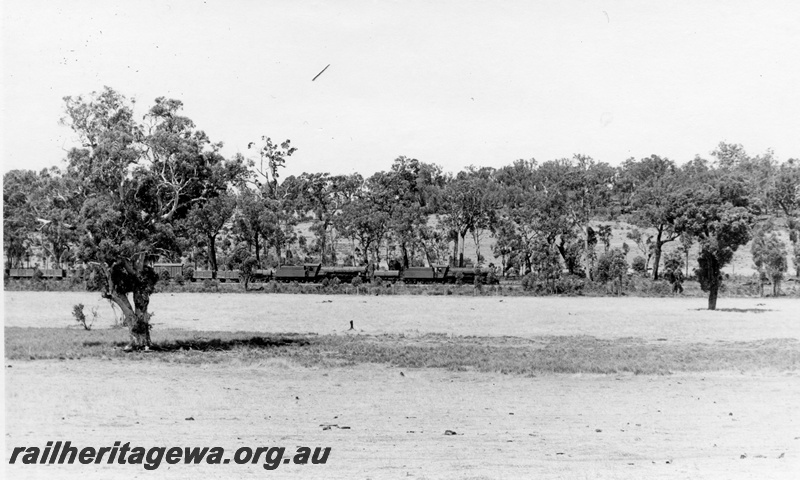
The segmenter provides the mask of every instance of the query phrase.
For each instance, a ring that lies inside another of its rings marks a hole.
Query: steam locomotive
[[[271,270],[261,269],[252,271],[251,281],[262,282],[273,280],[278,282],[321,283],[325,280],[331,281],[335,279],[342,283],[351,283],[356,278],[360,278],[363,283],[377,278],[384,282],[402,282],[408,284],[456,283],[473,284],[477,276],[482,284],[491,284],[497,282],[490,268],[463,268],[444,265],[433,265],[425,267],[412,267],[396,270],[378,270],[370,266],[352,267],[340,267],[324,266],[319,263],[308,263],[303,265],[289,266],[281,266]],[[157,263],[152,266],[158,275],[173,278],[179,274],[186,277],[186,266],[178,263]],[[74,271],[62,269],[39,270],[42,278],[61,280],[76,274]],[[19,279],[34,278],[37,269],[6,269],[6,278]],[[240,270],[218,270],[216,277],[220,282],[239,282],[241,278]],[[213,279],[213,272],[209,270],[194,270],[191,277],[192,281]]]

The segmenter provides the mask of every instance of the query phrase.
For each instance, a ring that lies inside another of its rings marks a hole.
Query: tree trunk
[[[215,243],[215,236],[210,234],[207,236],[208,244],[208,253],[211,271],[212,271],[212,279],[217,279],[217,272],[218,268],[217,261]]]
[[[256,231],[254,235],[255,256],[258,264],[260,267],[260,254],[259,235],[257,231]]]
[[[591,263],[591,259],[592,255],[590,251],[589,234],[589,227],[588,225],[584,227],[584,252],[585,260],[584,264],[585,272],[585,279],[592,281]]]
[[[472,233],[474,242],[475,242],[476,252],[476,265],[481,265],[480,242],[482,232],[477,232],[476,234],[476,229],[473,229]]]
[[[662,250],[663,242],[661,241],[662,235],[662,230],[658,228],[654,248],[653,280],[658,280],[659,268],[660,261]]]
[[[708,308],[710,310],[716,310],[716,304],[718,295],[719,285],[719,281],[717,280],[711,284],[709,289]]]
[[[555,244],[558,251],[564,261],[566,267],[570,275],[574,273],[571,265],[567,258],[567,254],[563,237],[559,241],[559,242]]]
[[[459,239],[458,232],[454,231],[452,233],[452,237],[454,242],[453,253],[453,264],[456,266],[461,266],[458,262],[459,243]]]
[[[360,242],[362,246],[362,253],[365,266],[370,264],[369,254],[370,256],[370,246],[365,244],[362,242]]]
[[[410,263],[409,260],[408,250],[405,242],[401,242],[401,249],[403,256],[403,268],[408,268]]]
[[[130,327],[131,345],[134,348],[149,347],[151,343],[150,334],[150,326],[149,321],[150,315],[147,310],[149,305],[149,293],[137,289],[133,294],[135,313],[133,321]]]
[[[466,228],[463,232],[459,232],[460,240],[459,244],[458,267],[464,267],[464,257],[465,243],[465,239],[467,232]]]
[[[690,277],[689,276],[689,251],[687,248],[686,253],[686,278]]]
[[[134,306],[131,305],[127,296],[116,294],[104,295],[104,297],[112,301],[119,306],[123,316],[123,326],[127,326],[129,330],[130,340],[129,349],[138,349],[150,345],[150,336],[149,313],[146,311],[149,304],[149,294],[142,292],[134,292]]]
[[[777,297],[779,294],[780,286],[779,288],[780,282],[780,280],[778,279],[773,279],[773,297]]]
[[[374,264],[377,268],[379,267],[380,257],[380,242],[378,242],[373,250],[374,260]]]
[[[319,240],[320,244],[320,261],[323,265],[326,264],[326,251],[327,237],[326,232],[324,229],[321,236]]]

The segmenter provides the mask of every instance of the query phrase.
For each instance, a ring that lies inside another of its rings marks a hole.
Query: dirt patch
[[[214,478],[278,476],[284,478],[661,478],[689,477],[791,478],[800,464],[800,431],[797,426],[800,379],[797,374],[681,374],[666,376],[601,375],[549,375],[530,378],[508,375],[366,366],[310,370],[279,359],[255,365],[177,365],[118,361],[88,360],[80,361],[6,362],[6,459],[15,445],[43,445],[49,440],[70,440],[81,445],[106,446],[118,441],[149,447],[161,445],[238,447],[243,446],[332,446],[328,465],[284,466],[269,474],[258,465],[171,466],[169,478]],[[8,478],[152,478],[141,466],[104,465],[88,466],[8,466]],[[165,476],[168,465],[162,465],[155,476]]]
[[[460,335],[503,335],[525,337],[553,335],[587,335],[599,338],[614,339],[624,337],[687,342],[746,341],[773,338],[800,338],[800,323],[796,322],[798,305],[797,299],[756,299],[734,298],[720,300],[718,307],[734,311],[697,310],[706,306],[706,300],[698,298],[572,298],[550,297],[461,297],[387,296],[383,297],[268,294],[228,294],[163,293],[153,295],[151,305],[154,327],[153,335],[156,339],[160,328],[176,328],[205,331],[214,330],[268,332],[273,333],[286,332],[345,333],[353,319],[356,331],[370,334],[393,333],[444,333]],[[113,322],[114,316],[109,304],[96,293],[59,292],[5,292],[5,326],[34,327],[67,327],[75,324],[70,313],[74,304],[83,303],[87,311],[96,306],[101,317],[95,328],[108,328]],[[740,312],[757,308],[758,312]]]

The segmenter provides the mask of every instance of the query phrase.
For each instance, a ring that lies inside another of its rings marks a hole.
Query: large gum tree
[[[77,134],[79,145],[68,151],[66,173],[74,182],[73,194],[79,209],[76,222],[77,236],[77,258],[91,267],[90,284],[121,309],[130,334],[130,348],[139,349],[150,345],[149,300],[158,279],[151,264],[160,257],[174,258],[179,254],[177,233],[180,220],[187,215],[194,203],[204,200],[209,194],[206,178],[215,163],[224,161],[217,151],[220,145],[211,144],[206,135],[195,128],[191,120],[178,114],[182,106],[181,101],[158,98],[139,124],[135,119],[132,101],[107,86],[103,91],[86,96],[65,97],[66,115],[62,121]]]
[[[731,263],[736,250],[749,242],[751,235],[750,231],[754,220],[749,208],[747,191],[742,178],[717,169],[709,169],[702,172],[688,172],[686,186],[683,192],[682,208],[675,224],[678,231],[691,235],[699,244],[698,265],[696,271],[702,290],[708,292],[708,310],[715,310],[719,291],[723,280],[722,268]]]

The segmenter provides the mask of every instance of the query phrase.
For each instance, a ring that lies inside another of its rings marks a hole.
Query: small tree
[[[682,284],[684,280],[684,276],[682,271],[683,267],[683,255],[681,251],[674,251],[666,254],[664,258],[664,271],[665,277],[673,286],[673,293],[682,293],[683,289]]]
[[[649,264],[652,257],[654,249],[653,240],[653,236],[641,231],[637,228],[634,228],[626,234],[626,237],[634,242],[639,250],[644,255],[645,263],[645,273],[649,268]]]
[[[687,232],[697,240],[699,248],[697,275],[702,289],[709,292],[708,309],[715,310],[719,290],[722,284],[722,268],[730,263],[736,250],[750,240],[749,228],[753,220],[752,214],[747,209],[747,199],[744,191],[737,187],[737,178],[721,175],[718,171],[710,170],[697,175],[682,194],[686,197],[682,203],[684,207],[676,224],[678,231]]]
[[[255,257],[249,256],[243,260],[239,266],[238,264],[239,269],[240,281],[242,281],[244,286],[244,290],[247,291],[249,284],[252,279],[255,272],[258,266],[258,262]]]
[[[780,282],[783,280],[784,274],[788,269],[787,254],[787,246],[772,229],[772,225],[766,225],[758,230],[754,236],[751,248],[754,262],[759,272],[761,278],[769,279],[772,283],[773,289],[773,296],[778,296],[780,292]],[[760,281],[760,287],[761,293],[763,296],[763,282]]]
[[[647,264],[645,258],[641,256],[636,256],[633,260],[631,266],[634,272],[642,276],[647,276]]]
[[[620,249],[614,248],[603,254],[598,259],[595,269],[595,277],[597,280],[607,284],[609,282],[616,287],[616,294],[619,295],[621,293],[624,277],[627,273],[628,265],[624,254]]]
[[[610,243],[612,235],[612,225],[600,224],[602,225],[598,225],[597,232],[597,236],[602,243],[604,248],[604,252],[608,252],[610,248]]]
[[[97,318],[97,309],[95,306],[92,310],[92,321],[87,324],[87,319],[85,314],[83,310],[85,306],[81,303],[80,303],[73,306],[72,314],[76,322],[82,326],[87,331],[91,330],[93,324]]]

